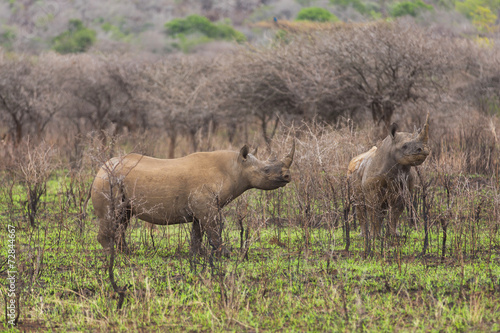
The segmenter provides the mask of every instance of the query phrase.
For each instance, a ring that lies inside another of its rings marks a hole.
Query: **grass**
[[[232,250],[232,258],[218,260],[205,256],[193,259],[189,254],[190,224],[164,227],[151,231],[142,226],[142,222],[133,220],[128,235],[133,254],[117,254],[114,270],[117,285],[128,288],[122,309],[116,310],[118,298],[111,285],[108,274],[109,260],[96,240],[97,228],[89,207],[90,217],[79,223],[79,200],[69,200],[70,178],[58,171],[48,181],[37,218],[37,228],[30,227],[25,212],[26,191],[23,186],[5,179],[2,193],[0,223],[4,231],[9,223],[16,226],[16,262],[18,273],[16,292],[20,299],[20,318],[17,326],[12,327],[2,318],[3,329],[7,331],[249,331],[423,331],[494,331],[500,329],[498,322],[500,283],[500,236],[491,226],[491,217],[483,213],[478,221],[474,221],[476,201],[451,217],[446,253],[442,259],[441,246],[444,231],[435,220],[446,207],[442,198],[447,194],[436,189],[428,252],[421,257],[423,230],[407,226],[401,228],[407,238],[394,242],[374,242],[372,256],[364,257],[363,240],[353,230],[350,250],[346,252],[341,225],[333,220],[313,229],[291,217],[301,213],[293,201],[297,190],[268,192],[250,191],[225,209],[224,238]],[[236,222],[237,210],[247,209],[244,227],[249,229],[249,248],[247,261],[240,249],[240,229]],[[0,285],[5,301],[7,289],[6,250],[1,251]],[[265,225],[262,217],[278,215],[290,217],[283,225]],[[332,205],[313,202],[313,214],[342,208],[340,203]],[[484,211],[494,207],[493,200],[483,200]],[[7,231],[0,234],[0,244],[7,244]],[[455,202],[466,201],[462,194],[456,192]],[[474,222],[476,230],[473,238],[469,228]]]

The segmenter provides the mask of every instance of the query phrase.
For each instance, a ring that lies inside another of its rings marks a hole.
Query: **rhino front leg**
[[[383,224],[384,215],[383,211],[379,209],[376,207],[371,210],[371,236],[376,237],[377,237],[381,236],[382,222]]]
[[[360,229],[360,236],[364,237],[365,235],[369,234],[369,224],[367,224],[367,218],[366,205],[364,204],[360,204],[355,207],[356,211],[356,217],[358,218]]]
[[[397,226],[399,219],[399,218],[402,213],[404,209],[403,205],[399,205],[398,204],[391,206],[390,210],[389,219],[389,229],[390,235],[395,236],[399,235],[398,234],[397,230]]]
[[[206,224],[204,224],[204,230],[206,231],[208,240],[210,245],[217,255],[218,256],[222,255],[226,257],[230,257],[230,253],[224,245],[222,241],[221,232],[221,227],[214,217],[213,219],[208,220]]]

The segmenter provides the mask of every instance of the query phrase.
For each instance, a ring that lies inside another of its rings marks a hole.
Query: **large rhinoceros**
[[[115,157],[105,163],[96,176],[91,189],[91,197],[95,212],[98,218],[99,227],[98,240],[105,250],[109,250],[113,243],[113,234],[119,249],[127,250],[124,233],[131,216],[135,215],[140,219],[153,224],[168,225],[193,222],[192,230],[191,251],[198,254],[201,249],[202,235],[206,231],[210,245],[223,255],[228,255],[228,251],[223,245],[216,216],[219,210],[247,190],[253,188],[265,190],[272,190],[285,186],[291,179],[289,168],[292,164],[295,148],[294,142],[290,152],[282,161],[261,161],[249,152],[248,146],[243,146],[239,152],[229,151],[200,152],[174,159],[159,159],[136,154],[129,154],[119,158]],[[122,213],[115,213],[121,209]]]
[[[368,232],[368,236],[379,236],[384,216],[389,212],[389,232],[394,236],[397,232],[397,222],[404,208],[404,199],[402,189],[407,189],[411,192],[413,188],[414,178],[412,166],[417,166],[423,163],[429,154],[428,139],[429,115],[427,115],[426,122],[420,132],[411,133],[397,132],[397,124],[392,124],[390,133],[383,141],[380,147],[372,147],[369,151],[355,157],[350,162],[348,168],[348,176],[352,192],[352,198],[360,224],[362,234]],[[366,222],[368,218],[371,222],[368,226]]]

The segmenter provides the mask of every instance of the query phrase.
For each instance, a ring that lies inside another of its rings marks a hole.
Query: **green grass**
[[[20,298],[20,322],[17,327],[9,327],[2,316],[3,329],[15,332],[24,330],[71,331],[249,331],[369,331],[373,332],[412,331],[494,331],[500,329],[498,322],[500,283],[500,239],[482,219],[477,225],[477,238],[472,249],[469,229],[453,225],[449,228],[447,255],[441,259],[442,232],[437,224],[431,227],[429,252],[423,256],[418,256],[422,248],[423,232],[409,227],[403,227],[408,239],[391,244],[374,241],[372,257],[364,258],[363,241],[356,230],[352,232],[350,252],[345,252],[341,227],[304,228],[293,224],[281,227],[260,225],[264,204],[277,198],[292,200],[292,195],[275,192],[274,196],[257,191],[249,192],[243,199],[251,206],[244,226],[250,229],[248,260],[244,260],[239,248],[239,228],[234,221],[237,201],[224,210],[226,219],[223,237],[233,252],[230,259],[212,260],[206,255],[193,260],[189,255],[190,224],[160,227],[151,235],[141,222],[133,220],[127,235],[133,254],[117,254],[114,271],[117,284],[127,288],[125,301],[121,310],[116,310],[118,298],[111,286],[107,269],[110,259],[103,254],[96,239],[97,229],[92,214],[79,226],[76,206],[66,197],[67,179],[60,175],[49,182],[37,220],[38,226],[32,229],[23,212],[22,202],[26,200],[22,186],[13,186],[14,204],[9,205],[6,190],[2,192],[0,223],[1,262],[6,261],[7,224],[16,225],[16,265],[19,272],[16,291]],[[0,283],[3,296],[7,291],[7,270],[4,263],[0,270]],[[275,201],[267,215],[277,210]]]

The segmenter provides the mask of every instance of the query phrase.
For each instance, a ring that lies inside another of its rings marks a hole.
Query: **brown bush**
[[[3,78],[0,82],[0,118],[6,122],[0,133],[4,140],[1,155],[8,156],[11,149],[10,141],[17,144],[29,135],[35,141],[45,139],[62,147],[68,160],[81,161],[86,134],[92,132],[104,142],[125,133],[131,146],[156,138],[155,146],[168,145],[166,156],[172,157],[199,150],[212,149],[218,145],[212,141],[217,137],[230,142],[263,141],[269,146],[285,125],[318,122],[327,122],[341,127],[352,122],[361,128],[367,116],[385,125],[394,119],[408,131],[422,120],[421,115],[431,110],[431,121],[440,121],[430,129],[447,140],[434,151],[448,152],[453,140],[458,140],[456,129],[461,123],[462,114],[485,108],[472,97],[483,95],[494,101],[494,50],[484,50],[458,38],[439,36],[407,22],[344,24],[332,26],[327,30],[292,35],[287,42],[281,42],[268,47],[252,48],[247,46],[240,50],[214,59],[204,59],[199,56],[170,57],[161,61],[142,60],[128,56],[102,56],[88,54],[65,56],[46,54],[36,58],[3,56],[0,60]],[[487,129],[479,136],[471,132],[474,126],[465,126],[462,136],[464,143],[459,150],[469,149],[470,160],[483,161],[472,156],[473,152],[489,153],[494,162],[496,147]],[[470,166],[478,172],[493,172],[494,165]],[[368,139],[374,142],[381,136],[374,129]],[[485,143],[474,146],[470,141],[482,137]],[[485,94],[463,93],[474,87]],[[487,70],[493,73],[489,79],[483,75]]]
[[[59,91],[57,87],[60,81],[57,75],[58,58],[50,55],[36,59],[25,56],[18,56],[10,57],[4,54],[0,54],[0,70],[1,74],[0,81],[0,120],[6,125],[3,135],[7,136],[17,147],[25,137],[30,136],[35,140],[42,139],[47,126],[62,109],[65,104],[64,92]]]

